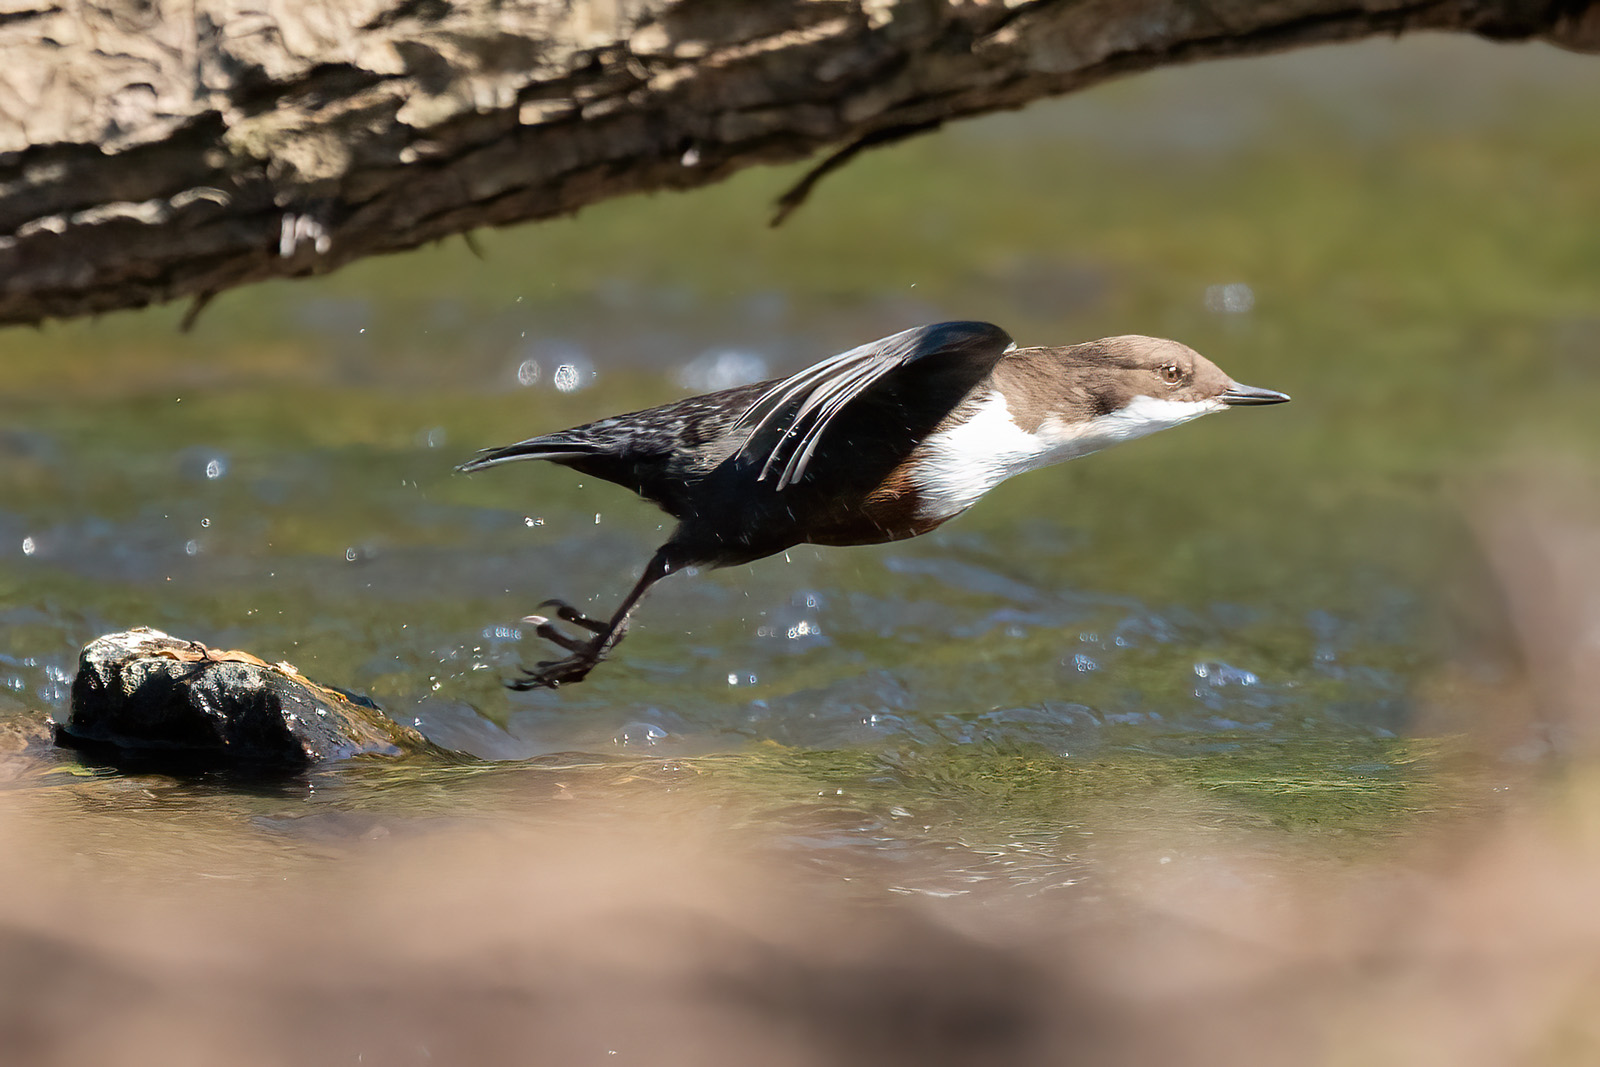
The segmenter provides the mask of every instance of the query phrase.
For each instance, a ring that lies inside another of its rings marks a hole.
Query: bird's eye
[[[1170,364],[1161,368],[1160,373],[1164,381],[1170,384],[1176,384],[1183,380],[1183,372],[1176,364]]]

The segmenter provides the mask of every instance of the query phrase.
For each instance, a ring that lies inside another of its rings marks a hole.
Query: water
[[[806,886],[929,897],[1106,899],[1108,860],[1084,841],[1181,827],[1250,837],[1249,854],[1301,848],[1336,866],[1480,807],[1529,750],[1526,730],[1468,743],[1468,709],[1499,708],[1529,684],[1503,593],[1473,529],[1490,476],[1511,464],[1593,461],[1600,394],[1600,227],[1588,130],[1600,92],[1593,61],[1467,42],[1421,40],[1174,71],[868,155],[836,177],[781,231],[765,229],[766,208],[798,172],[752,171],[709,191],[604,204],[576,219],[478,237],[486,262],[455,243],[301,282],[225,294],[182,336],[174,308],[7,335],[0,435],[0,716],[26,723],[64,715],[77,649],[99,633],[137,624],[295,664],[312,678],[365,693],[463,760],[343,765],[276,785],[109,774],[36,744],[5,764],[7,789],[99,870],[179,847],[162,877],[181,883],[198,868],[250,881],[345,855],[373,835],[435,838],[493,819],[541,839],[581,809],[604,825],[723,827]],[[537,464],[460,477],[451,469],[476,449],[798,366],[917,321],[992,318],[1028,344],[1138,331],[1183,338],[1241,380],[1291,392],[1293,405],[1229,413],[1007,484],[944,530],[912,542],[847,550],[804,547],[749,566],[667,580],[647,599],[621,651],[580,687],[514,694],[501,681],[547,652],[519,620],[548,596],[606,615],[664,536],[666,518],[617,487]]]

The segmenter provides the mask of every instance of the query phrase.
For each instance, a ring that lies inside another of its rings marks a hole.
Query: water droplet
[[[546,521],[541,517],[524,516],[524,525],[530,528],[544,526]]]
[[[534,359],[530,358],[522,361],[517,368],[516,375],[518,383],[526,388],[538,384],[541,372],[540,364]]]
[[[729,686],[737,686],[739,683],[739,679],[737,673],[729,673],[727,676],[727,682]]]
[[[1224,314],[1241,314],[1250,312],[1254,306],[1255,300],[1253,289],[1242,282],[1208,286],[1204,298],[1207,309],[1215,313]]]
[[[25,555],[30,556],[34,555],[37,550],[37,546],[34,537],[28,536],[22,540],[22,550]]]
[[[355,561],[358,555],[357,549],[352,545],[345,550],[345,557],[346,561],[351,562]]]
[[[552,377],[552,383],[556,390],[562,393],[570,393],[581,389],[583,385],[583,374],[579,367],[571,363],[563,363],[557,367]]]
[[[185,554],[192,557],[198,554],[200,550],[199,543],[195,540],[191,539],[186,542],[184,548]]]
[[[227,461],[219,457],[213,457],[207,461],[204,470],[205,477],[209,480],[216,480],[225,476],[227,472]]]
[[[208,517],[203,517],[200,522],[201,528],[209,528],[211,521]]]
[[[438,448],[445,444],[448,438],[446,430],[442,427],[433,427],[427,431],[426,440],[426,444],[428,448]]]

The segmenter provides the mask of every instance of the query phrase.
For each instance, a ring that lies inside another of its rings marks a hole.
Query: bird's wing
[[[957,321],[909,329],[827,359],[772,385],[745,410],[735,425],[748,429],[738,453],[764,457],[757,481],[776,473],[778,491],[799,480],[827,429],[839,412],[890,373],[915,361],[954,360],[970,364],[976,383],[1013,345],[1008,333],[990,323]]]

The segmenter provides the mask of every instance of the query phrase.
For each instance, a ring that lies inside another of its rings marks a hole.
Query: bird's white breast
[[[930,436],[914,457],[910,472],[919,492],[919,511],[924,518],[945,520],[966,509],[1002,481],[1018,473],[1083,456],[1121,442],[1135,439],[1224,408],[1220,401],[1172,401],[1141,395],[1117,411],[1078,422],[1054,416],[1046,417],[1034,433],[1018,426],[1003,395],[995,390],[980,401],[974,414],[966,421]]]

